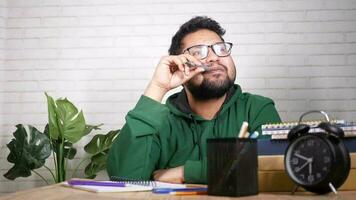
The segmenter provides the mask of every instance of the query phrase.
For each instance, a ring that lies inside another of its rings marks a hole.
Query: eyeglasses
[[[197,45],[190,47],[183,51],[183,53],[187,52],[191,55],[198,59],[203,59],[207,57],[209,52],[209,46],[215,54],[219,57],[225,57],[229,55],[230,55],[233,44],[229,42],[219,42],[212,45]]]

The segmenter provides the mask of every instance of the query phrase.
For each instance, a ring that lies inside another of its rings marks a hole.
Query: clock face
[[[299,184],[304,185],[313,185],[318,183],[324,180],[327,176],[331,169],[333,159],[333,155],[327,142],[319,137],[312,135],[307,135],[297,139],[289,146],[288,151],[286,155],[286,168],[291,178]]]

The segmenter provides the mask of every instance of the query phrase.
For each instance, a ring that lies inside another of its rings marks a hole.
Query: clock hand
[[[309,175],[313,174],[312,173],[312,166],[313,158],[310,158],[307,162],[309,165]]]
[[[297,153],[294,154],[295,156],[307,161],[310,159]]]
[[[296,169],[296,172],[298,172],[303,169],[303,168],[309,164],[309,161],[306,162],[300,167]]]

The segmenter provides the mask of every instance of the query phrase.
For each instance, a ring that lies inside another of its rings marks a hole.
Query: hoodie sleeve
[[[206,172],[207,168],[207,158],[205,157],[204,156],[203,160],[189,160],[185,163],[184,168],[184,178],[186,183],[205,184],[206,184],[207,180]]]
[[[121,130],[119,135],[115,140],[109,152],[107,169],[110,179],[126,179],[149,180],[158,161],[160,153],[160,146],[157,134],[160,126],[165,117],[168,112],[168,110],[165,105],[155,101],[145,96],[141,96],[135,108],[128,113],[126,117],[126,123]]]

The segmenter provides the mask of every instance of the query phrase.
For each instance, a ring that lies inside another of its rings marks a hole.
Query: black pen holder
[[[208,195],[225,196],[245,196],[258,194],[258,170],[257,147],[256,139],[252,139],[244,138],[246,139],[228,138],[216,138],[207,140],[207,167],[208,189]]]

